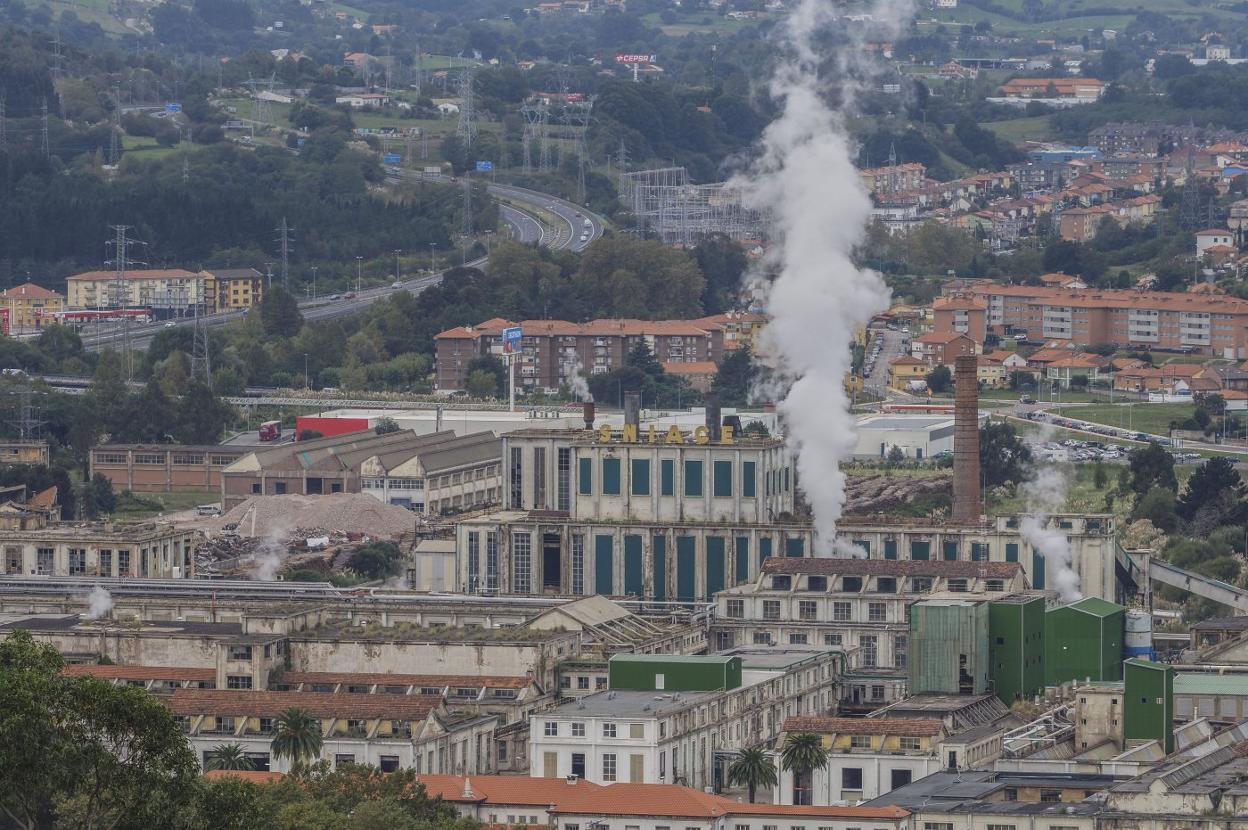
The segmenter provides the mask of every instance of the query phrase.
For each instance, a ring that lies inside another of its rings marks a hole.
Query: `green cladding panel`
[[[804,546],[804,539],[801,537],[790,537],[785,539],[785,556],[795,558],[803,557],[805,553]]]
[[[578,459],[578,492],[582,495],[592,495],[592,458],[585,457]]]
[[[1173,721],[1174,677],[1174,667],[1132,657],[1123,663],[1124,683],[1124,737],[1128,740],[1157,740],[1167,754],[1174,751]]]
[[[609,688],[613,690],[669,691],[701,691],[728,690],[740,687],[742,678],[741,657],[717,656],[615,654],[608,662]]]
[[[735,537],[735,580],[738,584],[746,582],[749,577],[749,546],[750,538],[745,536]]]
[[[666,567],[666,537],[657,534],[653,539],[653,573],[654,599],[661,601],[666,599],[667,574]]]
[[[957,600],[929,600],[914,603],[911,607],[907,663],[910,694],[931,693],[977,695],[987,691],[989,683],[988,627],[988,603]]]
[[[595,540],[595,592],[602,595],[610,595],[614,594],[613,585],[613,537],[609,535],[596,535]]]
[[[621,491],[621,460],[618,458],[604,458],[602,461],[602,493],[608,495],[619,495]]]
[[[750,461],[746,461],[742,463],[742,496],[746,498],[752,498],[756,496],[756,462]]]
[[[696,538],[688,536],[682,536],[676,538],[676,599],[682,601],[692,601],[695,597],[696,585],[695,581],[696,563]]]
[[[632,495],[650,495],[650,459],[635,459],[631,459],[630,484]]]
[[[638,535],[625,535],[624,540],[624,594],[638,596],[643,595],[643,572],[642,537]]]
[[[1045,633],[1046,655],[1045,663],[1046,685],[1056,685],[1074,680],[1113,681],[1122,680],[1122,669],[1125,611],[1123,607],[1098,598],[1090,597],[1046,611]]]
[[[674,460],[670,459],[664,459],[660,461],[660,495],[665,496],[672,496],[674,493]]]
[[[1042,693],[1045,681],[1044,663],[1045,627],[1045,602],[1041,596],[1015,598],[989,603],[989,649],[990,671],[993,691],[1008,706],[1018,700],[1025,700]]]
[[[722,537],[706,537],[706,598],[711,598],[715,593],[724,589],[726,558],[726,539]]]

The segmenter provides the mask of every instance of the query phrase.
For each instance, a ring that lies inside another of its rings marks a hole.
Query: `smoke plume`
[[[1069,483],[1065,472],[1055,466],[1046,466],[1038,470],[1033,478],[1022,485],[1021,490],[1025,500],[1025,516],[1020,523],[1020,532],[1023,538],[1044,557],[1047,569],[1055,572],[1052,587],[1058,591],[1061,602],[1071,602],[1082,598],[1079,574],[1073,569],[1073,553],[1068,537],[1058,529],[1049,526],[1048,517],[1064,508]]]
[[[872,37],[891,39],[911,10],[908,0],[872,0],[866,13],[852,22],[836,17],[836,5],[825,0],[801,0],[780,28],[782,57],[770,81],[770,91],[781,107],[781,114],[764,132],[760,155],[747,175],[736,181],[745,204],[769,217],[773,242],[761,263],[754,288],[771,319],[762,336],[760,356],[775,383],[787,439],[796,456],[799,479],[813,511],[818,550],[826,556],[834,549],[836,528],[846,500],[841,463],[851,457],[855,444],[855,425],[842,381],[851,368],[850,340],[875,314],[888,308],[890,292],[877,272],[855,266],[853,252],[863,239],[873,206],[852,161],[855,154],[844,123],[870,68],[864,47],[867,27]],[[835,78],[835,106],[827,102],[821,71]],[[838,38],[835,48],[822,49]]]
[[[583,366],[578,358],[565,373],[570,391],[576,400],[583,402],[593,402],[593,397],[589,388],[587,380],[583,373]]]
[[[249,578],[258,581],[276,581],[283,563],[283,554],[288,552],[287,538],[296,529],[286,521],[279,521],[270,526],[266,534],[258,546],[254,555],[254,566]]]
[[[96,585],[88,596],[89,609],[87,615],[87,620],[96,620],[104,618],[111,614],[115,603],[110,593],[103,586]]]

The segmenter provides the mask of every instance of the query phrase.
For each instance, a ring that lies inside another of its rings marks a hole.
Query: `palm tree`
[[[743,785],[747,787],[749,803],[754,803],[757,787],[769,788],[774,787],[777,781],[777,772],[769,754],[761,748],[749,748],[739,752],[727,770],[728,782],[733,785]]]
[[[784,770],[794,772],[794,804],[810,804],[811,788],[808,780],[812,770],[825,768],[828,762],[828,754],[822,743],[822,737],[813,733],[789,733],[781,751],[782,766]]]
[[[293,707],[281,713],[276,720],[271,748],[272,755],[277,759],[288,758],[295,768],[320,756],[323,740],[322,728],[319,719],[305,710]]]
[[[207,766],[207,770],[228,770],[243,771],[252,770],[254,765],[251,759],[247,757],[242,747],[236,743],[218,745],[211,751]]]

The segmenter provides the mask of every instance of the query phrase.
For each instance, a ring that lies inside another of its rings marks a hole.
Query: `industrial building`
[[[1018,700],[1027,700],[1041,693],[1045,684],[1045,600],[1042,596],[1017,594],[989,602],[989,658],[993,689],[1000,699],[1008,705]]]
[[[1048,609],[1045,618],[1045,668],[1047,685],[1056,685],[1074,680],[1083,681],[1107,681],[1122,680],[1125,608],[1095,597],[1087,597],[1068,604]]]
[[[941,694],[981,695],[990,687],[990,668],[988,654],[988,604],[963,600],[932,600],[918,601],[910,607],[910,636],[908,661],[909,689],[912,694],[936,693]]]
[[[105,476],[116,490],[129,490],[133,492],[170,492],[184,490],[221,490],[223,470],[249,452],[249,448],[231,445],[103,444],[90,449],[90,473]]]
[[[886,458],[894,447],[900,448],[907,459],[921,460],[952,454],[954,445],[954,418],[952,414],[912,414],[890,413],[877,415],[868,415],[858,418],[856,428],[857,443],[854,452],[856,458]],[[978,415],[981,424],[987,420],[987,413],[983,412]]]
[[[96,576],[110,578],[146,578],[175,579],[193,576],[193,553],[196,543],[196,533],[161,522],[114,524],[110,522],[85,524],[47,523],[45,515],[21,528],[0,528],[0,548],[3,552],[3,571],[5,575],[46,576]]]
[[[739,749],[772,742],[781,734],[786,717],[826,713],[836,705],[844,655],[835,651],[739,649],[717,658],[690,663],[685,657],[672,657],[666,669],[656,660],[647,661],[644,672],[655,679],[681,675],[683,685],[705,685],[707,691],[669,691],[657,688],[603,691],[530,716],[529,734],[532,777],[573,777],[599,784],[630,783],[677,783],[696,788],[721,788],[725,783],[726,768]],[[639,663],[623,669],[632,686],[644,673]],[[739,682],[733,666],[740,666]]]
[[[47,466],[50,458],[49,445],[46,440],[36,439],[11,439],[0,442],[0,464],[11,465],[24,465]]]

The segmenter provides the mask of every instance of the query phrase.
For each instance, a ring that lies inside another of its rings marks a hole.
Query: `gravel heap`
[[[224,514],[204,522],[200,526],[209,537],[227,532],[227,526],[236,526],[229,531],[244,537],[274,538],[291,541],[307,536],[343,534],[364,535],[376,539],[389,539],[414,529],[417,515],[402,507],[386,504],[369,495],[339,493],[323,495],[277,495],[253,496]]]
[[[901,475],[894,476],[876,475],[853,475],[847,477],[845,514],[867,514],[890,510],[925,495],[951,491],[953,475],[918,478]]]

